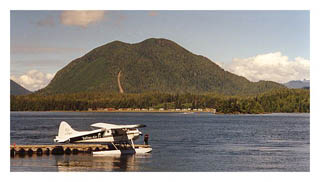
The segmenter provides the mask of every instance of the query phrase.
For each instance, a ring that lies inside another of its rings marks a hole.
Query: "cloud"
[[[151,16],[157,16],[158,14],[158,12],[156,11],[149,11],[148,15]]]
[[[62,24],[72,26],[76,26],[87,27],[89,24],[97,22],[103,19],[105,11],[63,11],[61,14],[60,19]]]
[[[245,77],[251,81],[267,80],[276,82],[283,83],[293,80],[310,79],[310,61],[301,57],[297,57],[293,60],[289,60],[287,56],[283,56],[281,52],[274,52],[276,53],[263,54],[252,57],[242,59],[240,58],[236,58],[232,60],[231,64],[218,64],[228,71]]]
[[[37,70],[31,70],[26,73],[22,75],[19,76],[11,75],[11,77],[9,78],[18,83],[29,90],[34,91],[43,88],[48,85],[48,84],[54,76],[54,74],[48,73],[43,73]]]
[[[50,16],[49,16],[44,19],[38,21],[35,23],[39,26],[48,26],[52,27],[55,26],[55,22],[54,17]]]
[[[118,14],[118,16],[115,16],[114,21],[115,25],[119,27],[121,26],[125,19],[126,21],[127,18],[128,17],[122,14]]]

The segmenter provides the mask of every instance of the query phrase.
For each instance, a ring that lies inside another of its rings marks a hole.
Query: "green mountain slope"
[[[17,83],[12,80],[10,80],[10,95],[26,95],[32,93],[32,92],[28,90],[21,86]]]
[[[118,41],[112,42],[97,48],[91,51],[82,57],[74,60],[58,72],[48,86],[39,92],[43,94],[68,93],[94,91],[103,91],[115,93],[119,92],[119,83],[125,93],[163,92],[170,93],[199,93],[216,92],[226,94],[256,94],[276,88],[281,88],[285,87],[275,82],[263,81],[253,83],[244,78],[223,70],[219,66],[203,56],[195,55],[172,41],[164,39],[156,39],[152,38],[136,44],[129,44]]]

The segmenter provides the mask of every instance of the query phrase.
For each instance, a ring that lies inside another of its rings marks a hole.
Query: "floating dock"
[[[31,155],[35,154],[40,156],[43,155],[61,155],[65,154],[67,155],[81,153],[91,153],[94,151],[102,151],[111,150],[110,146],[105,144],[73,144],[55,145],[51,144],[53,145],[10,145],[10,156],[13,157],[16,155],[22,156],[27,155]],[[150,147],[150,145],[143,145],[135,144],[135,147],[145,148],[146,147]],[[120,146],[125,147],[129,147],[129,145],[123,144]],[[118,144],[115,146],[120,145],[120,144]]]

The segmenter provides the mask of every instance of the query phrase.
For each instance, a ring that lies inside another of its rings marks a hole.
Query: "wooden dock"
[[[65,144],[61,145],[62,144],[58,145],[10,145],[10,154],[12,158],[16,155],[22,156],[27,155],[34,155],[32,154],[41,155],[61,155],[65,154],[67,155],[81,153],[92,153],[92,151],[100,151],[111,150],[110,146],[105,144]],[[147,147],[151,147],[148,145],[139,145],[135,144],[135,147],[141,147],[139,148]],[[130,147],[128,146],[123,146],[126,147]]]

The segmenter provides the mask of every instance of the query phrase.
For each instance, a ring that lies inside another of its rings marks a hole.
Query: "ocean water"
[[[90,154],[37,156],[36,155],[22,157],[16,156],[10,158],[10,171],[17,171],[135,171],[142,172],[146,171],[185,172],[207,171],[211,172],[222,171],[228,172],[247,171],[310,171],[310,114],[282,114],[244,115],[215,115],[208,113],[185,114],[181,113],[120,113],[80,112],[11,112],[10,135],[10,144],[53,144],[53,138],[57,135],[59,125],[62,120],[66,121],[76,130],[90,130],[90,125],[96,122],[105,122],[117,124],[144,124],[148,127],[139,129],[145,134],[149,133],[149,143],[153,149],[152,153],[144,155],[127,155],[115,157],[94,157]],[[141,136],[135,143],[142,144],[143,140]]]

